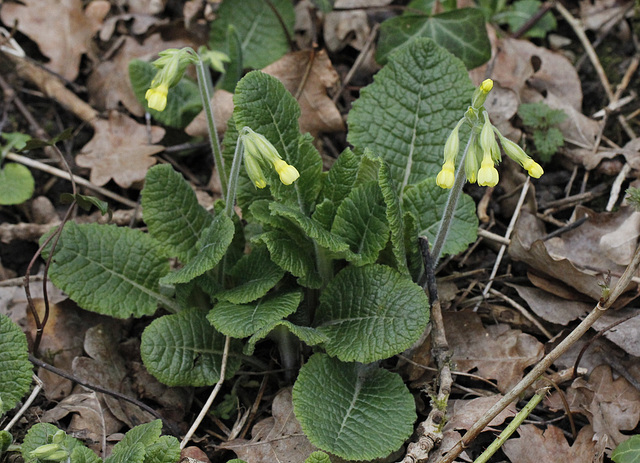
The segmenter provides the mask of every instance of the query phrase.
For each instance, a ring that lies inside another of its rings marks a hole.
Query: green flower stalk
[[[257,188],[263,188],[267,186],[267,181],[262,170],[270,165],[277,171],[282,183],[286,185],[290,185],[298,179],[300,175],[296,168],[283,160],[277,150],[266,137],[254,131],[248,127],[244,127],[240,133],[240,138],[244,146],[244,160],[245,168],[251,180]]]

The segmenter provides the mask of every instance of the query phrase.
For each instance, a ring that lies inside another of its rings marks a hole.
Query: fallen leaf
[[[627,7],[632,1],[627,2],[616,0],[583,0],[579,2],[580,10],[580,16],[584,29],[598,31],[604,26],[613,21],[618,22],[620,13],[627,9]]]
[[[450,402],[447,413],[448,420],[444,429],[460,430],[462,429],[467,430],[476,422],[494,405],[504,396],[497,394],[492,396],[480,397],[469,400],[455,400]],[[492,427],[499,426],[507,419],[516,415],[516,408],[515,403],[511,403],[500,412],[487,426]],[[484,429],[488,431],[491,429]]]
[[[352,9],[348,11],[333,11],[327,14],[324,21],[323,34],[327,49],[332,52],[337,52],[349,45],[357,50],[362,50],[370,34],[371,29],[368,16],[365,10]]]
[[[110,111],[108,120],[97,120],[94,124],[95,135],[84,147],[76,158],[76,162],[79,166],[91,168],[90,181],[99,186],[105,185],[112,178],[121,188],[130,188],[134,183],[142,182],[148,169],[156,163],[156,159],[151,156],[163,150],[164,146],[154,145],[164,137],[165,129],[158,127],[151,127],[149,135],[147,127],[116,111]]]
[[[640,312],[635,308],[623,308],[615,311],[611,310],[604,313],[594,324],[593,328],[596,330],[603,330],[613,324],[628,317],[634,317],[617,325],[604,333],[605,337],[614,343],[629,354],[636,357],[640,357],[640,316]]]
[[[4,3],[0,12],[0,17],[5,24],[12,25],[17,21],[17,28],[37,43],[42,53],[51,60],[46,66],[66,79],[72,81],[76,78],[78,74],[81,55],[89,50],[90,41],[96,32],[101,28],[103,20],[111,8],[110,2],[103,0],[95,0],[89,3],[84,10],[82,0],[24,0],[24,5],[16,3]]]
[[[593,304],[572,300],[564,299],[541,289],[516,285],[508,285],[516,289],[520,297],[525,300],[533,312],[539,317],[551,323],[566,325],[572,321],[587,313],[593,308]]]
[[[529,463],[552,462],[575,463],[586,463],[592,461],[595,444],[592,440],[593,432],[590,426],[586,426],[581,429],[574,443],[570,446],[560,428],[550,425],[544,430],[540,429],[534,425],[527,424],[519,427],[517,431],[520,437],[507,440],[501,447],[512,463]]]
[[[163,12],[166,6],[167,0],[128,0],[124,3],[126,3],[128,7],[128,11],[132,13],[148,15],[154,15]]]
[[[160,33],[152,35],[142,44],[130,37],[126,37],[123,43],[115,55],[111,58],[102,62],[96,66],[88,78],[87,85],[90,103],[101,110],[110,110],[117,109],[120,101],[129,112],[139,117],[143,116],[145,111],[143,107],[136,98],[130,81],[128,68],[131,60],[138,59],[148,61],[155,57],[161,51],[168,48],[181,48],[195,45],[191,42],[180,40],[167,41],[162,39]]]
[[[607,365],[600,365],[594,369],[587,382],[584,378],[577,378],[566,393],[567,401],[572,412],[583,414],[588,418],[595,434],[595,440],[608,439],[608,448],[612,449],[627,438],[621,431],[631,431],[637,426],[640,419],[640,392],[625,379],[621,377],[613,379],[611,368]],[[563,408],[556,392],[546,402],[551,409],[558,410]]]
[[[222,136],[227,129],[227,123],[233,113],[233,94],[224,90],[216,90],[211,100],[213,109],[213,113],[218,136]],[[209,137],[208,126],[204,111],[197,115],[184,130],[187,134],[194,137],[203,136]]]
[[[237,454],[239,458],[254,463],[271,463],[275,461],[282,463],[298,463],[304,461],[313,451],[317,450],[308,440],[294,414],[291,393],[291,389],[287,388],[280,391],[273,400],[272,407],[272,417],[267,418],[255,424],[252,430],[252,439],[235,439],[220,445],[221,448],[232,450]]]
[[[130,31],[134,36],[143,35],[152,27],[167,24],[170,20],[167,18],[162,20],[154,16],[139,14],[133,14],[129,13],[112,16],[105,20],[99,34],[100,41],[106,42],[110,40],[114,33],[119,22],[127,22]]]
[[[451,350],[454,354],[452,358],[457,370],[468,372],[477,368],[477,374],[485,378],[497,380],[498,389],[502,392],[509,391],[523,376],[523,369],[537,362],[543,356],[543,345],[533,337],[518,330],[509,329],[508,325],[500,324],[484,328],[478,314],[467,312],[443,312],[445,329]]]

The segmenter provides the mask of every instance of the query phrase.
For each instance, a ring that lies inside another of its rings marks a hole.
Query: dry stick
[[[549,331],[524,307],[509,297],[494,289],[490,289],[490,293],[502,299],[509,304],[514,308],[519,311],[522,315],[537,327],[548,339],[552,339],[553,337]]]
[[[222,357],[220,373],[220,377],[213,390],[199,414],[180,444],[180,448],[184,450],[184,448],[198,428],[200,424],[209,410],[223,383],[225,378],[230,342],[230,337],[226,335]]]
[[[554,349],[548,354],[507,394],[484,414],[467,432],[462,438],[438,463],[452,463],[455,459],[505,407],[515,400],[552,365],[552,363],[564,353],[587,332],[592,325],[612,306],[627,287],[640,264],[640,246],[636,249],[633,259],[607,298],[600,301],[581,323]]]
[[[33,378],[36,384],[32,392],[27,400],[16,414],[3,430],[9,432],[10,430],[24,414],[31,405],[43,387],[43,383],[34,373]]]
[[[42,171],[66,180],[71,180],[70,175],[64,171],[40,162],[24,156],[12,153],[8,153],[5,158]],[[137,208],[137,203],[106,189],[93,184],[89,181],[81,177],[74,175],[74,178],[77,184],[92,190],[106,197],[108,197],[125,205],[132,208]]]

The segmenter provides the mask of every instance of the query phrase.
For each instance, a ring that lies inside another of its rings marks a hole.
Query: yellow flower
[[[480,86],[481,91],[486,94],[487,94],[491,91],[493,87],[493,83],[492,79],[485,79]]]
[[[281,160],[276,160],[273,164],[275,169],[279,176],[282,183],[286,185],[290,185],[299,178],[300,174],[294,166],[288,164],[284,161],[280,159]]]
[[[497,169],[494,167],[494,163],[491,157],[490,153],[485,152],[480,168],[478,172],[478,177],[477,181],[479,186],[489,186],[493,187],[498,183],[499,177]]]
[[[249,177],[256,187],[261,189],[266,187],[267,183],[262,170],[259,163],[253,156],[249,155],[244,155],[244,162],[245,168]]]
[[[145,94],[145,98],[148,102],[148,107],[157,111],[163,111],[166,107],[167,101],[167,97],[169,88],[167,84],[161,82],[161,83],[154,87],[149,88]]]
[[[540,178],[544,172],[541,166],[530,158],[522,162],[522,167],[527,170],[530,176],[534,178]]]
[[[541,166],[530,158],[519,145],[508,139],[503,136],[500,136],[500,140],[503,148],[506,154],[515,161],[519,163],[524,169],[528,171],[529,175],[534,178],[539,178],[544,172]]]
[[[455,165],[453,161],[446,161],[443,166],[441,171],[437,174],[436,182],[438,186],[444,189],[449,189],[453,187],[455,179]]]

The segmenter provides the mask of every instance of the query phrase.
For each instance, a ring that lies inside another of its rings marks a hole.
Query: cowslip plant
[[[0,137],[6,142],[0,148],[0,205],[13,205],[22,203],[28,200],[33,194],[35,186],[34,178],[27,167],[16,163],[4,162],[4,158],[10,150],[19,150],[25,147],[30,138],[28,135],[17,133],[0,133]]]
[[[32,368],[31,364],[28,359],[27,341],[26,337],[19,327],[5,315],[0,313],[0,371],[3,373],[0,376],[0,417],[6,412],[14,408],[22,398],[29,390],[31,384]]]
[[[149,169],[140,200],[148,232],[109,225],[65,225],[50,268],[51,280],[86,310],[122,318],[155,314],[159,305],[170,313],[155,319],[142,334],[141,354],[148,371],[168,385],[199,386],[219,382],[226,339],[231,338],[225,377],[232,377],[246,357],[254,354],[258,343],[269,336],[279,345],[283,365],[293,373],[300,368],[293,390],[294,411],[310,441],[319,448],[349,460],[375,459],[398,449],[411,434],[416,416],[414,400],[399,375],[383,369],[380,362],[413,346],[429,321],[429,302],[417,282],[423,270],[417,236],[436,237],[449,193],[435,183],[444,144],[474,92],[463,63],[429,39],[418,39],[395,52],[370,86],[363,89],[349,116],[349,141],[354,147],[343,152],[326,174],[322,170],[322,161],[310,135],[299,133],[299,104],[278,80],[257,70],[247,74],[235,86],[234,109],[216,165],[227,186],[212,215],[199,205],[189,184],[167,164]],[[451,229],[440,255],[462,252],[476,237],[477,222],[472,199],[462,194],[447,228]],[[297,363],[300,342],[314,351],[302,368]],[[162,96],[162,75],[148,98],[155,105]],[[170,269],[171,258],[179,260],[179,268]],[[242,211],[242,221],[235,214],[234,205]]]

